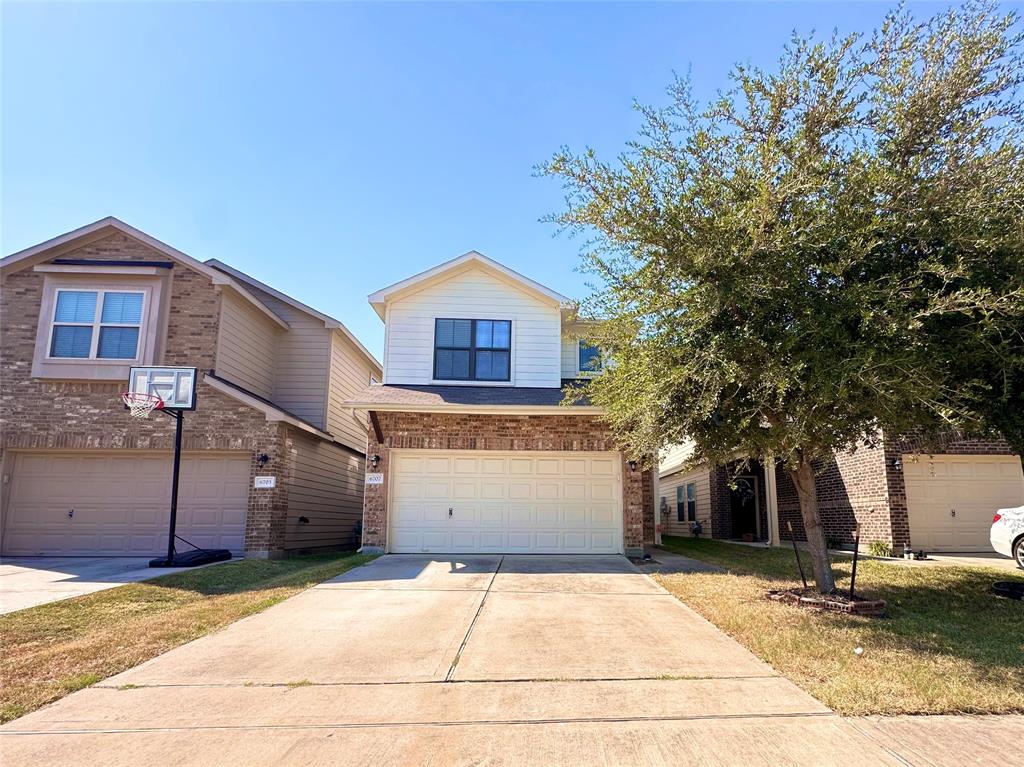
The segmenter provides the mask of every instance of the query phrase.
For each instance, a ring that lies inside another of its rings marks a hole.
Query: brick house
[[[347,404],[368,411],[367,484],[364,495],[363,550],[403,553],[638,553],[654,536],[654,472],[616,450],[600,409],[584,401],[563,405],[563,385],[578,385],[597,373],[597,351],[582,341],[571,300],[478,253],[471,252],[370,295],[369,301],[386,325],[383,383],[369,386]]]
[[[3,494],[0,545],[3,555],[84,555],[147,556],[163,552],[166,542],[173,421],[154,412],[145,422],[129,418],[119,400],[132,365],[173,365],[199,368],[197,409],[185,418],[178,534],[199,546],[227,548],[245,556],[274,557],[295,552],[356,546],[361,518],[365,446],[365,413],[353,412],[343,401],[381,375],[380,365],[341,323],[219,262],[200,262],[111,217],[3,258],[0,306],[0,421]],[[273,489],[254,489],[255,475],[276,477]]]
[[[912,442],[883,436],[876,446],[838,454],[817,469],[817,498],[827,538],[833,546],[852,546],[854,525],[860,523],[862,544],[880,540],[900,552],[905,544],[930,551],[990,552],[989,529],[995,509],[1024,505],[1024,478],[1020,459],[1004,442],[949,439],[938,454],[926,455],[916,450]],[[700,521],[705,536],[777,543],[790,540],[789,523],[798,541],[805,538],[796,491],[787,471],[781,465],[769,466],[752,460],[746,468],[730,467],[687,466],[688,446],[679,446],[664,453],[659,470],[659,516],[663,533],[671,535],[690,535],[692,521]]]

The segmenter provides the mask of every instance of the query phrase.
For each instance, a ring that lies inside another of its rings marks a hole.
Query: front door
[[[758,531],[757,518],[758,514],[757,483],[757,478],[753,476],[740,476],[735,479],[735,487],[730,489],[730,505],[732,520],[732,535],[736,538],[748,537],[753,540],[758,538]]]

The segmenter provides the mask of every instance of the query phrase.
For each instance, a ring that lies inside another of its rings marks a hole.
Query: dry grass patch
[[[945,566],[917,567],[863,560],[858,564],[857,589],[859,595],[888,601],[888,617],[880,619],[818,613],[765,600],[766,591],[800,584],[792,553],[783,549],[757,549],[713,541],[666,537],[664,546],[671,551],[725,567],[726,573],[657,576],[658,581],[668,590],[835,711],[848,715],[934,713],[1024,713],[1024,604],[988,594],[992,581],[1009,579],[1005,570]],[[839,587],[848,587],[850,559],[834,563]]]
[[[0,616],[0,721],[9,721],[77,690],[135,666],[162,653],[267,608],[307,588],[369,561],[372,557],[335,553],[278,560],[242,560],[156,578]]]

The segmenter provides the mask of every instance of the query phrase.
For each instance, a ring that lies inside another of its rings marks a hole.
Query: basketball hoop
[[[124,403],[129,410],[130,416],[137,419],[145,419],[154,409],[161,409],[165,406],[162,398],[156,395],[139,392],[125,391],[121,396]]]

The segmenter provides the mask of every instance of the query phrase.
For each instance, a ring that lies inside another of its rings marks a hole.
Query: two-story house
[[[362,511],[366,417],[343,403],[382,374],[380,365],[343,324],[219,262],[201,262],[111,217],[3,258],[0,309],[0,427],[2,431],[0,549],[4,555],[63,555],[152,556],[166,547],[173,421],[155,412],[142,422],[129,418],[120,400],[131,366],[168,365],[199,368],[197,409],[186,416],[177,534],[201,547],[224,547],[249,556],[279,556],[289,552],[356,546]],[[256,487],[256,476],[273,478],[273,487]]]
[[[654,539],[654,472],[645,470],[638,458],[618,451],[598,408],[585,401],[563,404],[563,388],[595,374],[596,351],[581,340],[575,304],[566,297],[478,253],[471,252],[372,294],[368,300],[386,325],[383,381],[367,387],[347,404],[368,411],[367,483],[364,496],[363,549],[367,551],[454,553],[642,553],[643,542]]]

